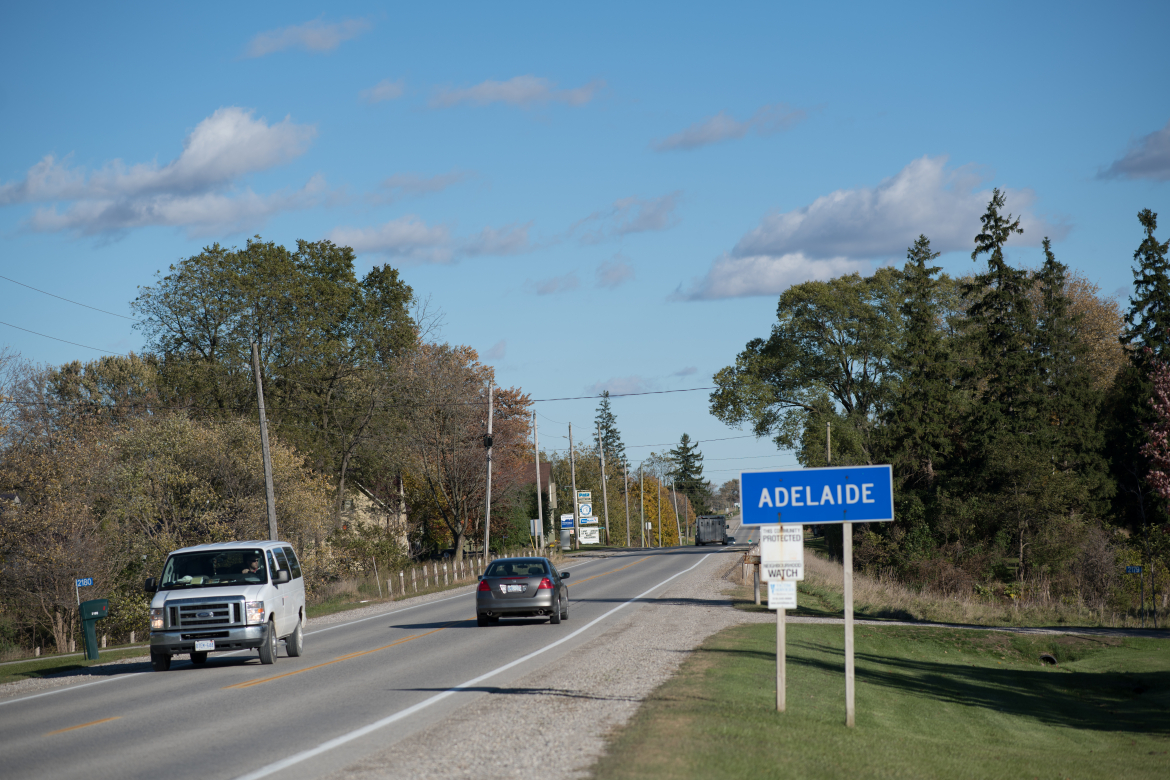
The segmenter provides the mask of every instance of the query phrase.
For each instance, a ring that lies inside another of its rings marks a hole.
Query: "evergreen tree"
[[[1043,240],[1045,262],[1036,277],[1044,306],[1036,328],[1035,354],[1044,390],[1044,404],[1041,411],[1040,443],[1049,453],[1052,464],[1060,471],[1076,472],[1097,503],[1110,499],[1114,490],[1102,452],[1105,439],[1098,422],[1101,397],[1094,387],[1087,359],[1087,345],[1080,335],[1082,317],[1072,315],[1065,288],[1067,267],[1055,259],[1049,238]]]
[[[955,404],[952,360],[940,327],[940,309],[937,298],[939,283],[935,275],[941,268],[927,265],[940,255],[931,251],[930,240],[921,234],[908,252],[904,273],[904,300],[899,309],[903,317],[904,334],[894,358],[895,366],[901,377],[900,391],[887,416],[883,444],[890,460],[895,462],[903,485],[907,488],[930,488],[934,483],[939,469],[953,447],[954,435],[950,427]]]
[[[983,229],[975,238],[976,247],[971,256],[973,261],[987,254],[988,272],[976,276],[973,284],[966,287],[967,294],[975,299],[969,310],[977,359],[969,378],[976,387],[984,386],[983,392],[972,420],[971,445],[985,455],[988,447],[1001,435],[1027,435],[1035,429],[1037,413],[1037,374],[1032,348],[1034,325],[1032,309],[1027,293],[1030,282],[1027,272],[1008,266],[1002,249],[1012,234],[1023,234],[1019,220],[1000,214],[1005,202],[1005,196],[996,188],[987,210],[981,218]]]
[[[595,421],[601,432],[600,442],[597,442],[596,428],[594,434],[595,444],[603,444],[607,463],[611,463],[618,468],[628,468],[629,464],[622,439],[616,423],[616,418],[611,409],[611,405],[608,389],[601,394],[601,402],[598,407]]]
[[[698,449],[697,444],[691,440],[688,434],[683,433],[678,446],[669,451],[668,455],[673,465],[673,470],[666,475],[674,480],[678,490],[686,494],[697,512],[703,513],[710,511],[710,498],[703,475],[703,456]]]
[[[1126,328],[1121,340],[1123,344],[1132,347],[1131,358],[1138,367],[1144,367],[1151,358],[1163,358],[1170,335],[1170,267],[1167,257],[1170,241],[1159,243],[1154,234],[1157,227],[1157,214],[1146,208],[1137,215],[1146,232],[1145,238],[1133,255],[1137,266],[1134,270],[1134,294],[1130,299],[1130,308],[1125,317]]]
[[[1150,403],[1154,388],[1150,375],[1152,368],[1167,356],[1168,329],[1170,325],[1170,265],[1167,261],[1168,242],[1158,242],[1154,234],[1157,227],[1157,214],[1144,208],[1137,217],[1145,231],[1145,237],[1134,254],[1134,293],[1130,300],[1130,308],[1125,317],[1126,327],[1121,337],[1122,343],[1129,347],[1130,365],[1120,374],[1108,399],[1108,454],[1118,488],[1114,510],[1121,520],[1132,529],[1144,528],[1164,513],[1147,483],[1148,461],[1142,450],[1147,441],[1146,431],[1155,423]]]

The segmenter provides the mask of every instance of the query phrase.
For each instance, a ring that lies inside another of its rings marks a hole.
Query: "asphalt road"
[[[169,673],[151,672],[149,666],[109,667],[110,678],[0,702],[0,774],[7,779],[52,777],[61,779],[152,778],[204,780],[277,776],[283,779],[319,777],[440,721],[483,694],[482,686],[500,686],[547,665],[573,663],[573,649],[605,632],[614,614],[638,610],[669,583],[685,576],[707,555],[731,553],[725,546],[625,552],[569,564],[570,619],[554,627],[545,619],[519,619],[480,629],[474,622],[474,593],[470,586],[438,600],[394,608],[362,620],[309,627],[302,658],[280,657],[275,665],[261,666],[255,653],[212,655],[202,669],[177,656]]]

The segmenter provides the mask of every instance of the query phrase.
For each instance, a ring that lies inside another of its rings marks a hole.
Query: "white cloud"
[[[296,48],[317,53],[332,51],[342,42],[355,38],[370,28],[370,23],[363,19],[349,19],[334,23],[325,23],[319,19],[300,24],[258,33],[248,44],[246,56],[251,58],[260,57],[287,49]]]
[[[609,238],[635,233],[664,230],[674,226],[678,221],[674,214],[681,196],[681,190],[660,197],[645,200],[635,197],[629,197],[616,201],[611,208],[593,213],[574,224],[568,231],[570,236],[580,230],[580,239],[583,243],[594,244]]]
[[[69,166],[69,157],[59,160],[50,154],[31,168],[23,180],[0,185],[0,206],[31,202],[55,204],[36,211],[29,223],[33,229],[42,231],[65,230],[86,234],[113,232],[152,225],[185,226],[197,234],[217,227],[244,228],[279,210],[305,207],[323,195],[323,181],[314,178],[300,190],[260,196],[247,189],[242,194],[231,189],[240,177],[287,163],[304,153],[317,131],[311,126],[294,124],[289,118],[271,125],[242,108],[226,106],[200,122],[184,141],[180,156],[162,167],[156,162],[127,165],[117,159],[92,172]]]
[[[872,188],[840,190],[819,198],[807,206],[790,212],[769,214],[762,219],[759,226],[740,239],[730,254],[737,259],[794,255],[815,259],[848,258],[853,260],[901,257],[919,234],[927,234],[936,251],[971,250],[980,226],[979,220],[992,196],[991,190],[977,190],[982,180],[971,165],[948,171],[945,157],[923,157]],[[1031,189],[1006,191],[1008,210],[1020,217],[1025,234],[1012,240],[1017,245],[1039,245],[1045,235],[1057,240],[1068,234],[1069,226],[1049,223],[1029,211],[1036,198]]]
[[[0,185],[0,205],[24,202],[117,198],[153,194],[173,194],[201,192],[226,184],[243,175],[275,167],[303,154],[316,132],[315,127],[295,124],[289,118],[270,126],[262,119],[253,119],[251,111],[235,107],[220,109],[199,123],[185,140],[183,151],[177,159],[161,168],[154,162],[128,166],[117,159],[89,175],[83,170],[69,168],[66,160],[57,161],[51,154],[32,167],[23,181]]]
[[[364,102],[375,103],[400,98],[405,92],[405,80],[401,78],[395,80],[385,79],[373,87],[362,91],[359,96]]]
[[[370,253],[419,262],[445,264],[462,257],[490,255],[511,255],[528,251],[532,248],[527,234],[532,224],[508,225],[498,229],[487,227],[467,238],[457,238],[448,225],[429,225],[416,215],[407,215],[370,228],[337,227],[330,234],[329,239],[337,244],[350,247],[359,253]]]
[[[671,376],[680,377],[685,377],[695,375],[697,372],[697,367],[692,366],[688,366],[671,374]]]
[[[254,228],[276,213],[309,208],[319,204],[328,190],[322,177],[316,176],[300,189],[259,196],[249,188],[241,193],[153,194],[133,198],[111,199],[96,198],[81,200],[63,211],[53,207],[37,209],[29,220],[29,227],[40,232],[73,232],[85,235],[120,233],[133,229],[154,226],[184,227],[189,236],[202,236],[225,232],[239,232]]]
[[[600,394],[608,390],[611,395],[646,392],[656,389],[657,384],[639,375],[631,375],[623,377],[616,377],[595,383],[586,388],[585,392],[593,394]]]
[[[506,340],[500,340],[484,353],[483,357],[488,360],[498,360],[504,358],[506,355]]]
[[[664,139],[652,143],[651,147],[657,151],[688,150],[731,139],[741,138],[751,131],[762,136],[781,132],[803,121],[808,116],[803,109],[795,109],[783,104],[774,104],[761,107],[747,120],[741,122],[723,111]]]
[[[351,247],[358,253],[370,253],[428,263],[449,263],[454,257],[452,234],[446,225],[428,225],[416,215],[407,215],[377,226],[369,228],[338,227],[330,233],[329,239],[338,245]]]
[[[453,171],[447,173],[427,176],[411,173],[396,174],[386,178],[380,184],[381,192],[369,195],[371,201],[379,203],[390,203],[409,197],[417,197],[442,191],[449,187],[472,178],[473,174],[469,172]]]
[[[767,256],[736,257],[725,254],[718,259],[704,277],[693,281],[686,291],[680,287],[670,298],[674,300],[706,300],[767,295],[776,296],[792,285],[812,280],[826,280],[856,271],[864,273],[870,268],[871,263],[843,258],[811,259],[797,253],[777,257]]]
[[[461,247],[461,253],[469,256],[488,255],[511,255],[524,253],[532,249],[528,235],[532,223],[527,223],[523,225],[508,225],[499,229],[488,227],[482,229],[479,233],[464,241]]]
[[[526,280],[525,289],[538,295],[546,295],[567,292],[580,288],[580,282],[574,270],[567,274],[542,280]]]
[[[1162,181],[1170,180],[1170,121],[1163,128],[1143,137],[1133,144],[1123,157],[1116,161],[1105,171],[1099,174],[1099,178],[1124,178],[1131,179],[1146,178]]]
[[[597,281],[597,286],[603,288],[614,289],[626,282],[634,279],[635,273],[633,268],[624,256],[617,254],[610,260],[602,262],[596,269]]]
[[[525,75],[502,81],[488,80],[467,88],[455,88],[445,87],[437,90],[429,103],[432,108],[443,108],[465,103],[481,106],[499,102],[522,107],[551,102],[559,102],[575,106],[583,105],[591,101],[597,92],[604,87],[604,82],[598,80],[574,89],[556,89],[556,84],[547,78]]]

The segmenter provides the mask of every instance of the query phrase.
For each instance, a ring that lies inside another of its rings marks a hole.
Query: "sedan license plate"
[[[525,592],[527,588],[527,584],[519,584],[515,585],[511,584],[508,584],[503,586],[505,593],[520,593]]]
[[[195,643],[195,651],[200,652],[211,651],[215,650],[215,640],[197,640]]]

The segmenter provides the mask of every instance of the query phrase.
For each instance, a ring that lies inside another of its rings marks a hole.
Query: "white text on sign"
[[[836,501],[830,485],[824,485],[819,500],[813,501],[814,490],[808,486],[776,487],[771,491],[765,487],[761,491],[758,508],[768,507],[803,506],[819,506],[823,504],[871,504],[876,502],[871,495],[874,487],[874,483],[864,483],[859,486],[854,484],[836,485]]]

